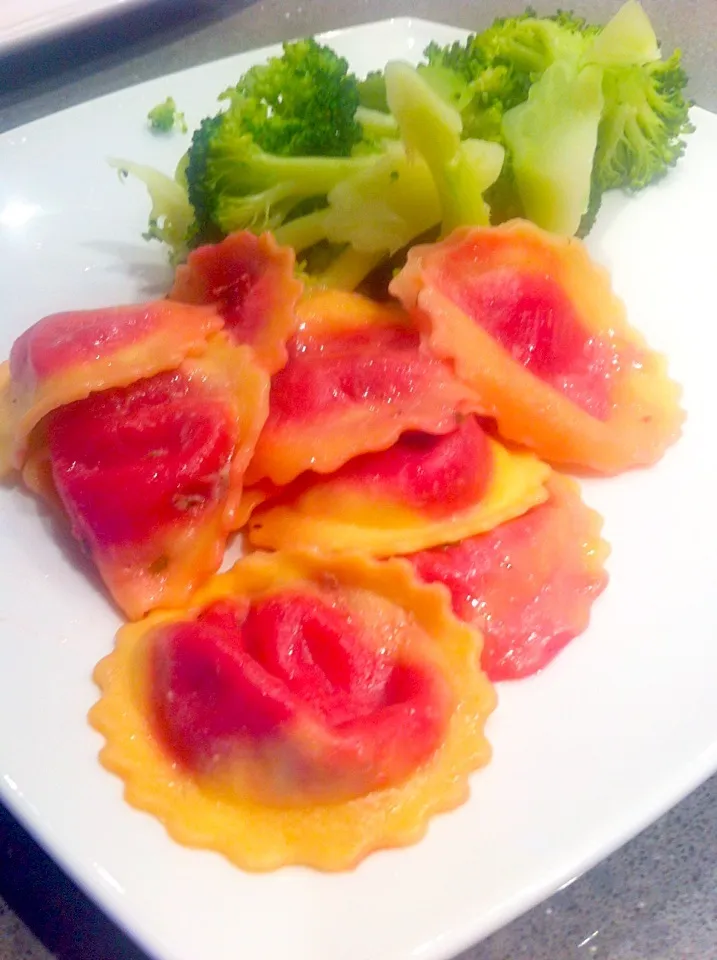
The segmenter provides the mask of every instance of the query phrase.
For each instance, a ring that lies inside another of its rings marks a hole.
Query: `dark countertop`
[[[0,132],[80,102],[162,74],[283,39],[370,20],[409,14],[472,28],[483,26],[495,15],[523,8],[509,0],[352,0],[263,0],[253,4],[239,0],[159,0],[142,10],[0,59]],[[605,960],[717,960],[717,781],[715,777],[628,845],[554,897],[462,956],[461,960],[562,960],[593,957]],[[142,960],[142,955],[69,882],[0,807],[0,960]],[[643,0],[665,46],[682,46],[695,101],[717,111],[717,0]],[[607,19],[618,6],[617,0],[581,0],[567,5],[594,20]],[[556,0],[533,0],[538,11],[553,12]]]

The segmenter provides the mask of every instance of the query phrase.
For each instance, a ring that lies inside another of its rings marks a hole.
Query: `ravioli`
[[[481,666],[493,682],[523,678],[541,670],[574,638],[587,628],[592,605],[607,585],[608,576],[603,566],[610,548],[601,537],[602,518],[583,503],[577,482],[555,473],[548,482],[549,500],[525,514],[486,533],[445,548],[415,553],[410,559],[421,578],[428,582],[439,582],[449,587],[455,613],[484,633]]]
[[[389,448],[406,430],[438,434],[453,431],[459,417],[480,408],[472,390],[457,379],[450,369],[421,345],[419,334],[406,314],[392,306],[384,307],[359,295],[327,291],[310,299],[299,310],[299,331],[289,347],[289,363],[272,378],[269,416],[246,478],[251,485],[265,478],[280,486],[290,482],[303,472],[331,473],[358,454]]]
[[[211,306],[200,307],[160,301],[143,304],[54,314],[40,320],[21,335],[12,346],[9,360],[0,369],[0,476],[13,468],[22,469],[30,431],[52,410],[102,390],[130,384],[135,381],[178,366],[185,357],[198,355],[205,351],[208,338],[222,328],[223,320]]]
[[[650,349],[639,334],[628,325],[623,304],[612,291],[607,272],[591,261],[581,241],[553,236],[522,220],[497,227],[461,229],[440,244],[413,247],[403,271],[392,281],[390,290],[414,315],[435,354],[453,362],[457,374],[479,394],[487,415],[495,418],[501,436],[535,450],[540,457],[555,463],[578,466],[607,474],[655,462],[679,436],[684,415],[679,405],[680,388],[668,378],[665,359]]]
[[[185,604],[195,587],[219,568],[228,536],[240,512],[243,476],[268,410],[268,374],[258,365],[250,348],[215,342],[204,357],[186,360],[177,368],[123,387],[97,393],[52,412],[42,424],[41,439],[24,472],[26,483],[37,492],[62,505],[76,537],[89,552],[114,600],[131,620],[156,607]]]
[[[448,543],[489,529],[525,512],[546,498],[544,483],[551,469],[529,454],[511,453],[485,434],[475,416],[469,416],[450,434],[405,433],[390,449],[354,458],[329,477],[304,476],[285,489],[279,500],[254,513],[248,530],[252,545],[271,548],[306,547],[329,551],[360,551],[376,556],[390,556]]]
[[[256,235],[247,231],[232,234],[218,244],[202,246],[190,253],[186,264],[178,267],[170,297],[174,300],[196,304],[215,303],[225,322],[224,332],[236,343],[248,344],[254,348],[260,360],[271,374],[283,367],[287,359],[286,343],[293,333],[296,325],[295,309],[304,285],[294,277],[295,256],[292,248],[279,246],[271,234]]]
[[[478,666],[480,635],[454,617],[443,591],[420,584],[405,561],[378,562],[355,556],[329,558],[309,553],[253,554],[202,588],[188,611],[159,612],[120,631],[114,652],[99,664],[94,675],[102,693],[89,718],[107,740],[100,761],[124,780],[127,801],[156,815],[179,843],[217,850],[247,870],[268,870],[295,863],[331,871],[351,868],[375,849],[417,842],[432,815],[466,800],[468,774],[488,762],[490,750],[484,735],[484,722],[495,706],[494,692]]]

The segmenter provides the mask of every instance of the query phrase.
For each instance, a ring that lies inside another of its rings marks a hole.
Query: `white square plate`
[[[178,847],[152,818],[124,804],[120,782],[98,766],[99,737],[88,726],[85,714],[98,695],[89,678],[95,662],[110,650],[118,620],[103,596],[68,559],[32,498],[9,486],[0,489],[0,796],[84,888],[151,953],[166,960],[234,960],[239,954],[270,960],[440,960],[492,931],[610,852],[717,769],[717,508],[716,378],[717,328],[714,321],[717,118],[696,109],[697,130],[677,171],[636,198],[610,197],[588,242],[593,254],[608,266],[636,326],[669,355],[672,372],[684,385],[688,418],[683,439],[654,470],[585,484],[586,499],[606,516],[605,534],[613,546],[608,590],[595,607],[592,625],[540,677],[501,687],[499,708],[488,725],[495,760],[473,779],[471,800],[458,811],[435,819],[425,840],[413,848],[376,854],[351,873],[328,876],[295,868],[260,877],[240,872],[216,855]],[[215,96],[269,51],[258,51],[129,89],[0,136],[0,270],[3,308],[0,323],[0,356],[24,328],[48,312],[143,299],[166,291],[170,275],[161,250],[140,240],[149,207],[139,184],[120,184],[105,158],[123,156],[170,170],[186,146],[186,137],[150,135],[145,119],[148,108],[172,93],[192,126],[215,109]],[[448,43],[459,31],[419,21],[396,20],[333,33],[328,39],[360,73],[396,57],[415,59],[431,39]]]
[[[152,0],[1,0],[0,5],[0,55],[8,52],[14,47],[96,21],[150,2]]]

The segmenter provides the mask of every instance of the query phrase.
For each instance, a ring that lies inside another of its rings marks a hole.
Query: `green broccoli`
[[[579,69],[569,61],[558,60],[550,66],[533,86],[526,101],[507,112],[503,119],[503,134],[511,155],[513,171],[518,192],[526,216],[541,227],[554,233],[570,236],[577,232],[590,204],[592,170],[603,106],[602,82],[603,70],[594,64]]]
[[[447,233],[460,224],[488,224],[489,213],[482,195],[500,172],[504,151],[498,144],[461,139],[461,116],[434,92],[426,80],[410,64],[392,63],[385,68],[387,95],[401,138],[387,143],[371,164],[341,181],[327,194],[327,206],[290,220],[276,230],[276,239],[306,253],[309,274],[313,272],[316,261],[310,252],[318,247],[324,257],[328,248],[339,252],[334,260],[323,264],[315,279],[333,286],[353,288],[376,266],[431,230]]]
[[[285,44],[283,56],[250,69],[232,89],[221,96],[227,108],[214,117],[205,119],[195,133],[188,154],[186,175],[189,199],[196,214],[189,241],[193,244],[217,231],[224,234],[239,229],[275,229],[296,213],[298,205],[310,201],[319,206],[336,183],[371,163],[370,150],[361,156],[350,156],[362,143],[363,130],[355,115],[358,107],[358,82],[348,69],[346,61],[312,39]]]
[[[332,50],[311,38],[284,44],[282,56],[269,59],[268,63],[251,67],[234,87],[219,98],[241,103],[243,132],[250,135],[263,151],[281,156],[306,156],[347,157],[362,139],[362,129],[355,116],[359,104],[358,81],[348,69],[347,61]]]
[[[131,175],[145,184],[152,204],[149,216],[148,229],[143,235],[146,240],[155,239],[169,246],[171,262],[178,263],[186,254],[186,238],[194,213],[187,197],[186,187],[182,181],[181,164],[174,179],[150,167],[118,159],[111,159],[109,164],[117,170],[122,181]]]
[[[538,18],[531,8],[524,13],[514,17],[497,19],[482,33],[472,35],[463,43],[455,43],[446,47],[430,43],[425,52],[428,67],[450,71],[461,80],[465,88],[460,107],[463,123],[464,136],[473,138],[500,139],[500,125],[504,113],[525,100],[532,85],[555,60],[579,61],[588,45],[592,28],[587,28],[583,21],[569,14],[559,13],[555,18]]]
[[[628,0],[603,28],[563,10],[552,17],[539,18],[530,9],[520,16],[496,20],[487,30],[444,48],[432,43],[425,51],[424,76],[441,96],[460,110],[464,137],[492,140],[509,147],[501,175],[486,194],[494,222],[532,213],[525,203],[525,164],[514,156],[505,134],[506,116],[531,96],[540,98],[542,118],[551,118],[549,125],[532,127],[533,153],[541,152],[543,167],[549,160],[550,143],[557,149],[556,131],[566,117],[566,86],[548,81],[556,99],[551,103],[545,90],[535,90],[548,69],[557,62],[569,68],[574,79],[582,76],[582,68],[592,65],[602,68],[602,108],[590,183],[577,188],[577,171],[564,183],[571,184],[573,209],[569,217],[561,216],[562,224],[574,223],[578,205],[587,204],[580,226],[581,235],[590,229],[606,189],[640,189],[664,174],[685,151],[684,135],[692,130],[688,115],[690,104],[685,95],[687,77],[680,64],[679,50],[662,62],[651,22],[637,0]],[[581,168],[584,175],[590,138],[584,139],[586,126],[570,140],[573,149],[581,142]],[[555,157],[551,165],[556,173],[563,163],[570,168],[570,157]],[[530,191],[534,202],[540,192],[535,181]],[[517,168],[521,168],[522,191],[517,183]],[[515,114],[507,126],[515,133]],[[581,95],[570,98],[574,108]],[[525,136],[519,141],[528,147]]]
[[[340,182],[328,194],[326,207],[285,223],[274,233],[278,242],[289,245],[302,252],[320,249],[325,255],[327,248],[335,252],[335,258],[317,267],[316,257],[304,253],[308,260],[307,271],[316,282],[344,289],[353,289],[381,262],[406,246],[441,221],[441,206],[431,172],[420,157],[409,158],[401,142],[387,144],[386,150],[372,165]]]
[[[498,223],[515,216],[527,216],[554,232],[585,234],[591,227],[606,189],[640,189],[667,171],[685,151],[684,136],[691,128],[679,51],[662,61],[654,31],[638,0],[628,0],[604,28],[565,11],[544,18],[529,9],[519,16],[500,19],[462,44],[429,45],[418,68],[395,62],[359,81],[335,52],[311,39],[284,44],[283,54],[248,70],[236,85],[220,95],[221,112],[202,121],[173,179],[132,164],[120,165],[145,183],[153,201],[148,235],[171,246],[175,260],[199,243],[214,241],[237,229],[270,230],[301,254],[304,271],[339,286],[352,287],[375,267],[424,235],[446,234],[460,224]],[[151,113],[150,122],[158,129],[178,118],[170,98]]]
[[[648,17],[638,0],[627,0],[605,27],[597,31],[584,58],[585,61],[603,66],[639,66],[660,59],[659,43]]]
[[[195,133],[189,153],[186,173],[189,199],[195,213],[192,238],[205,236],[207,229],[217,228],[224,234],[240,229],[275,230],[293,213],[301,201],[324,197],[338,182],[375,162],[372,155],[351,157],[315,156],[290,156],[267,152],[259,146],[253,136],[244,132],[244,115],[242,102],[235,97],[229,110],[203,122]]]
[[[402,139],[409,154],[416,153],[424,159],[431,172],[441,204],[441,221],[444,235],[461,225],[486,225],[489,221],[489,210],[482,195],[496,181],[502,166],[505,151],[498,145],[479,140],[461,140],[462,124],[460,113],[437,94],[418,70],[406,63],[392,62],[387,65],[385,72],[388,104],[398,123]]]
[[[360,106],[383,113],[388,113],[389,111],[386,95],[386,90],[385,79],[382,71],[370,71],[364,80],[360,81],[358,87]]]
[[[179,128],[183,134],[187,132],[187,124],[183,113],[178,110],[175,102],[172,97],[168,97],[165,101],[157,105],[150,110],[147,116],[151,130],[158,132],[169,132],[175,127]]]

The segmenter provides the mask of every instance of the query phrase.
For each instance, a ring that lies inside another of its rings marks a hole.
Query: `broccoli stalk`
[[[267,152],[258,146],[254,138],[243,132],[243,118],[240,101],[235,101],[234,107],[229,111],[203,123],[194,136],[186,173],[190,200],[196,216],[195,230],[203,230],[211,224],[224,233],[249,228],[257,230],[277,229],[301,200],[324,197],[338,183],[347,177],[373,164],[376,158],[371,155],[352,157],[304,156],[284,156]]]
[[[597,35],[591,44],[584,58],[585,62],[607,66],[641,66],[660,58],[659,44],[653,28],[646,13],[637,0],[627,0],[614,16]]]
[[[441,207],[431,172],[420,157],[409,159],[401,143],[391,143],[383,155],[376,157],[372,165],[337,184],[328,194],[326,207],[289,221],[275,231],[277,241],[303,251],[325,242],[343,248],[334,261],[317,273],[317,282],[351,290],[386,257],[392,255],[406,246],[414,239],[441,222]]]
[[[415,153],[424,159],[432,175],[441,204],[443,231],[445,235],[460,225],[486,225],[489,221],[489,209],[483,197],[484,192],[494,183],[500,172],[505,153],[498,144],[475,140],[461,141],[462,121],[458,111],[444,101],[414,67],[402,62],[392,62],[387,65],[385,73],[388,104],[398,123],[402,139],[409,155]]]
[[[535,223],[547,230],[568,236],[575,235],[590,204],[591,177],[604,101],[602,91],[603,72],[601,68],[591,65],[579,70],[572,64],[564,61],[555,61],[532,87],[527,101],[506,112],[503,121],[504,138],[511,154],[515,180],[525,214]]]
[[[356,120],[360,123],[363,133],[364,139],[368,141],[380,141],[386,139],[396,139],[399,135],[398,125],[393,117],[388,113],[359,106],[356,112]]]
[[[316,273],[308,278],[310,284],[348,291],[356,289],[361,283],[384,259],[384,254],[376,252],[372,253],[359,251],[349,246],[335,257],[324,270]]]
[[[122,181],[131,175],[145,184],[151,200],[148,228],[144,235],[145,240],[156,239],[166,244],[172,252],[172,261],[177,262],[186,254],[185,239],[194,216],[194,212],[187,197],[186,189],[181,182],[182,174],[181,164],[174,179],[150,167],[117,159],[109,159],[110,166],[117,169]]]

